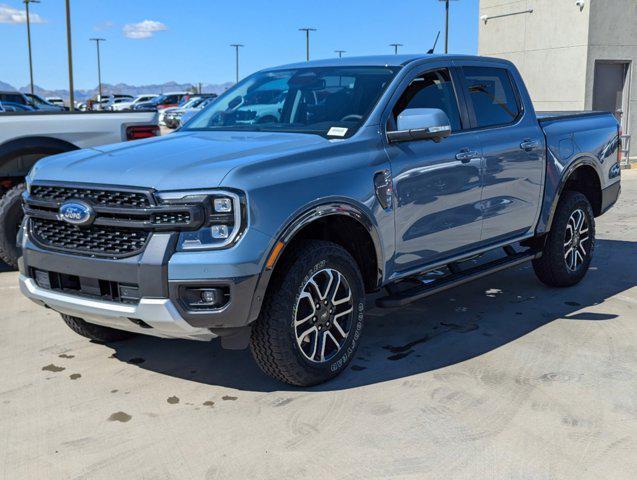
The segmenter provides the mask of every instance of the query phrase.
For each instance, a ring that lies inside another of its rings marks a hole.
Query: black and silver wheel
[[[364,286],[357,264],[350,254],[338,245],[323,241],[307,241],[287,254],[273,279],[259,318],[252,329],[251,347],[255,360],[265,373],[279,380],[293,385],[306,386],[322,383],[339,374],[350,362],[358,345],[363,325],[364,301]]]
[[[582,280],[588,270],[594,250],[595,242],[595,223],[592,208],[588,200],[581,192],[567,191],[563,195],[557,207],[551,230],[546,239],[541,257],[533,262],[535,273],[542,282],[550,286],[564,287],[573,285]]]

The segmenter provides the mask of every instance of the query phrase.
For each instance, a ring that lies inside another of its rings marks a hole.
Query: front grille
[[[150,235],[148,231],[120,227],[116,227],[92,225],[87,227],[77,227],[62,221],[37,218],[30,218],[30,229],[33,240],[44,248],[61,250],[80,254],[119,257],[129,256],[139,253],[143,250]]]
[[[88,201],[95,205],[118,208],[147,208],[151,206],[150,196],[143,192],[111,190],[103,189],[81,188],[40,185],[33,185],[30,190],[30,197],[40,201],[60,203],[70,200],[81,200]]]

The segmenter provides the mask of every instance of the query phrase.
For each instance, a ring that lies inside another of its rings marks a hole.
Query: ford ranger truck
[[[520,74],[510,61],[479,57],[444,55],[394,55],[317,61],[263,70],[241,81],[171,135],[57,155],[40,160],[28,174],[24,221],[21,231],[20,285],[23,293],[37,303],[57,311],[74,332],[99,342],[112,342],[137,334],[203,340],[220,337],[223,348],[251,348],[255,360],[266,374],[293,385],[306,386],[325,382],[348,367],[362,339],[366,294],[382,290],[375,301],[380,308],[394,308],[529,260],[540,280],[551,287],[568,287],[581,281],[589,267],[595,247],[595,219],[616,203],[620,190],[619,126],[611,113],[575,112],[536,114]],[[264,111],[254,98],[277,99],[278,108]]]

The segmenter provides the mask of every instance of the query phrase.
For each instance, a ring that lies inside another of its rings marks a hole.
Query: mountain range
[[[189,83],[179,83],[172,81],[160,84],[153,84],[137,86],[120,83],[114,85],[105,83],[102,84],[102,91],[103,95],[114,94],[127,94],[135,96],[140,94],[153,93],[159,94],[177,91],[192,91],[199,87]],[[34,93],[42,97],[60,97],[67,101],[69,97],[69,91],[65,89],[46,89],[34,84]],[[232,81],[220,84],[201,84],[202,93],[221,93],[233,85]],[[83,101],[95,97],[99,92],[98,87],[91,89],[74,89],[75,101]],[[28,85],[20,88],[16,88],[7,83],[0,81],[0,90],[19,91],[25,93],[31,92]]]

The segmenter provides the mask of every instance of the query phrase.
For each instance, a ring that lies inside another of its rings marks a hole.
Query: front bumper
[[[22,228],[21,233],[22,256],[19,261],[21,290],[29,298],[58,312],[82,318],[89,322],[118,329],[162,337],[206,340],[227,334],[250,323],[257,318],[262,297],[254,296],[261,271],[261,263],[272,239],[255,230],[248,230],[239,243],[225,250],[194,252],[175,252],[177,235],[173,233],[154,233],[142,254],[117,260],[69,254],[46,250],[33,243]],[[138,288],[139,300],[130,304],[97,297],[87,297],[80,288],[78,292],[52,288],[36,280],[36,271],[40,271],[126,285],[134,284]],[[224,287],[229,293],[229,300],[223,307],[212,310],[189,310],[180,297],[180,287],[217,287]]]
[[[21,274],[19,280],[22,293],[37,304],[48,307],[60,313],[82,318],[88,322],[112,328],[166,338],[185,338],[199,340],[210,340],[218,336],[206,328],[194,327],[186,322],[170,299],[161,299],[143,298],[135,305],[121,304],[76,296],[58,292],[39,287],[33,279]]]

